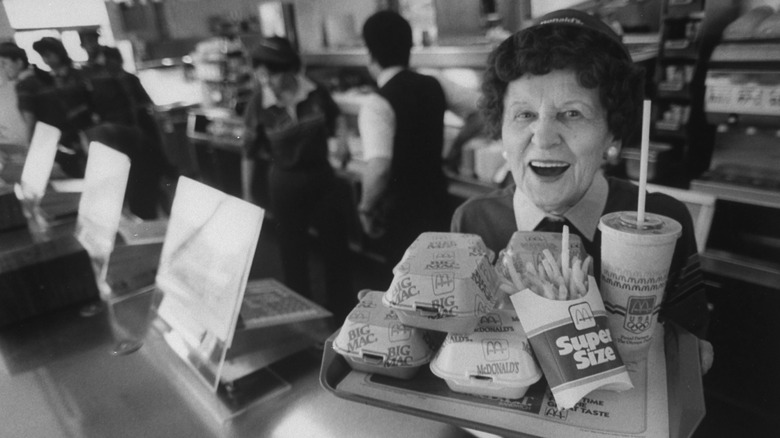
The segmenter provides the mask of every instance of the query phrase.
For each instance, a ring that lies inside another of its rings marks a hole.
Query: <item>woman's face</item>
[[[261,65],[255,68],[255,78],[261,85],[269,87],[277,96],[281,96],[284,92],[295,92],[297,85],[297,81],[295,77],[295,73],[289,72],[270,72],[266,67]]]
[[[20,74],[24,68],[24,64],[22,60],[15,60],[8,58],[0,57],[0,70],[8,79],[13,80],[17,79]]]
[[[7,79],[13,80],[19,77],[19,73],[21,73],[24,68],[24,64],[20,61],[15,61],[10,58],[0,58],[0,71]]]
[[[610,146],[620,147],[607,127],[607,114],[599,99],[597,89],[588,89],[580,86],[573,71],[565,70],[555,70],[543,76],[525,75],[509,83],[504,99],[504,111],[501,131],[504,149],[517,187],[542,210],[549,213],[562,214],[581,199],[591,184],[594,176],[604,161],[604,154]]]
[[[51,52],[42,52],[41,55],[42,60],[52,69],[60,68],[63,64],[60,56],[55,53]]]

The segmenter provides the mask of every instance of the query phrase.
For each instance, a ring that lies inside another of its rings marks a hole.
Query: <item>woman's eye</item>
[[[515,119],[522,120],[526,120],[530,119],[534,117],[534,113],[527,111],[520,111],[516,113],[515,114]]]
[[[562,116],[567,119],[574,119],[578,118],[582,116],[581,112],[577,110],[567,110],[562,113]]]

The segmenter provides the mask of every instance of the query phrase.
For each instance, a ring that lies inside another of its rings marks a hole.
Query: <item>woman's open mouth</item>
[[[529,162],[529,166],[534,173],[539,176],[544,177],[556,177],[562,175],[571,165],[563,162],[535,161]]]

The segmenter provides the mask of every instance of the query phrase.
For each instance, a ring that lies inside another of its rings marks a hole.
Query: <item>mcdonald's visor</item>
[[[334,351],[344,357],[352,368],[359,371],[380,374],[402,379],[410,379],[415,375],[421,366],[429,363],[434,354],[433,337],[424,330],[407,326],[401,323],[396,313],[382,304],[382,292],[369,290],[347,317],[333,344]]]
[[[543,375],[533,355],[530,344],[515,312],[507,308],[493,311],[479,318],[479,322],[473,333],[465,334],[448,334],[430,365],[432,373],[445,380],[450,389],[456,392],[511,399],[522,398],[530,386],[538,381]]]
[[[418,249],[412,250],[396,268],[393,281],[383,297],[383,303],[396,311],[402,323],[411,326],[444,332],[469,333],[476,327],[478,318],[494,308],[498,293],[498,276],[487,255],[482,252],[464,248]]]

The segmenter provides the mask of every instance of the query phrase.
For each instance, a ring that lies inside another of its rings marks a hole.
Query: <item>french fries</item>
[[[543,249],[541,260],[535,265],[529,261],[525,263],[524,273],[520,274],[508,256],[503,258],[503,264],[508,271],[512,282],[517,290],[530,289],[535,293],[545,298],[553,300],[570,300],[579,298],[586,295],[588,290],[588,273],[592,259],[589,255],[583,262],[578,256],[570,260],[569,247],[569,233],[568,226],[563,227],[562,249],[560,259],[556,259],[549,249]]]

